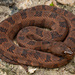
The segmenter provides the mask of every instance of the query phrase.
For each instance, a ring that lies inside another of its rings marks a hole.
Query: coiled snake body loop
[[[44,5],[39,5],[41,6],[37,6],[23,10],[11,16],[5,20],[0,23],[0,58],[5,61],[9,63],[15,64],[26,65],[38,66],[42,67],[53,68],[60,67],[67,64],[73,57],[74,56],[75,48],[75,15],[65,10],[54,7],[52,7]],[[16,35],[17,39],[17,41],[19,45],[20,46],[15,45],[12,41]],[[46,28],[48,29],[45,29]],[[50,29],[52,30],[49,30]]]

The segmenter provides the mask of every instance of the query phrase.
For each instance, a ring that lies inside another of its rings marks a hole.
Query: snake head
[[[71,50],[71,48],[67,47],[65,51],[64,52],[64,57],[65,57],[69,60],[73,58],[74,54]]]
[[[61,56],[67,59],[67,60],[71,60],[73,58],[74,54],[71,50],[71,48],[70,48],[65,44],[62,42],[55,42],[54,41],[53,46],[51,50],[52,53],[58,56]]]

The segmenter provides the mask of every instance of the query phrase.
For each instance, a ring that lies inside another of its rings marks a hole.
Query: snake
[[[73,58],[75,54],[75,15],[68,11],[63,9],[51,6],[43,5],[40,5],[36,6],[22,10],[10,16],[6,19],[1,22],[0,25],[0,59],[1,59],[6,62],[12,64],[21,65],[23,66],[28,65],[37,67],[50,68],[54,68],[61,67],[69,63]],[[17,45],[12,41],[16,38],[18,45]]]

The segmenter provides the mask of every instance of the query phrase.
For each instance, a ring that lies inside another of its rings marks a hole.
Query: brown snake
[[[0,23],[0,58],[5,61],[9,63],[15,64],[26,65],[37,66],[42,67],[53,68],[60,67],[67,64],[73,57],[75,52],[75,15],[65,10],[54,7],[43,5],[39,5],[41,6],[37,6],[23,10],[11,16]],[[19,46],[15,45],[12,40],[13,40],[15,36],[16,36]],[[48,29],[45,29],[46,28]]]

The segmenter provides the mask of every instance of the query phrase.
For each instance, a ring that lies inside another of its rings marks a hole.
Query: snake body
[[[0,23],[0,58],[5,61],[9,63],[15,64],[26,65],[37,66],[42,67],[53,68],[60,67],[67,64],[73,57],[75,52],[75,15],[65,10],[54,7],[44,5],[41,5],[37,6],[23,10],[20,11],[6,19]],[[15,36],[17,37],[17,41],[19,44],[19,46],[15,45],[12,40],[13,40]],[[46,27],[47,29],[47,30],[45,29]],[[19,30],[19,34],[18,32]],[[50,29],[52,30],[49,30]]]

